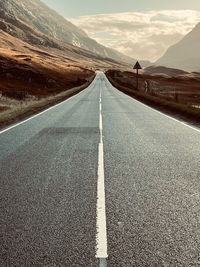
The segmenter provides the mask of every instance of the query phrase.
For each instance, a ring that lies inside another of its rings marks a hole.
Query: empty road
[[[0,266],[84,266],[88,267],[103,266],[119,267],[148,266],[200,266],[200,131],[175,120],[144,105],[115,89],[108,81],[103,73],[99,72],[91,85],[79,94],[22,123],[0,130]]]

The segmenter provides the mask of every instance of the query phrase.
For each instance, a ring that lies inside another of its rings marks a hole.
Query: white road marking
[[[127,96],[130,98],[135,100],[135,101],[148,108],[151,110],[152,110],[166,117],[179,123],[185,126],[190,128],[191,129],[196,131],[200,133],[200,129],[198,129],[184,122],[174,118],[175,117],[172,117],[160,111],[158,111],[158,110],[151,107],[146,104],[143,103],[130,96],[125,94]],[[115,89],[117,89],[119,93],[124,95],[124,93],[120,91],[116,88],[107,80],[110,86],[114,88]]]
[[[61,102],[37,114],[32,116],[31,117],[16,124],[12,125],[12,126],[5,129],[1,131],[0,130],[0,134],[2,134],[16,127],[29,121],[39,116],[52,109],[62,104],[63,104],[68,101],[79,95],[83,92],[85,91],[83,90],[77,94],[73,95],[75,96],[70,97],[64,101]]]
[[[101,263],[101,259],[105,259],[108,257],[107,250],[107,235],[106,220],[105,199],[105,194],[104,173],[104,160],[103,141],[103,137],[102,132],[103,134],[102,113],[101,94],[101,90],[100,92],[100,96],[99,107],[100,105],[99,114],[99,119],[100,139],[98,155],[98,173],[97,194],[97,221],[96,226],[97,230],[96,237],[96,258],[100,258],[100,266],[102,265]]]
[[[101,90],[100,92],[100,99],[99,102],[100,106],[99,110],[100,108],[99,117],[99,122],[100,136],[100,143],[103,143],[103,125],[102,114],[102,110],[101,95]]]
[[[135,100],[138,102],[150,109],[168,118],[181,124],[187,127],[200,133],[200,129],[198,129],[188,124],[173,117],[161,112],[162,111],[158,111],[158,110],[151,107],[145,104],[140,102],[141,101]]]

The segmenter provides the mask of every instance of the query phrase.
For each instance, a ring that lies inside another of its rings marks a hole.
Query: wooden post
[[[136,73],[136,90],[140,89],[139,88],[139,77],[138,70],[141,69],[142,69],[142,68],[139,63],[138,60],[133,68],[134,70],[135,68],[137,72]]]
[[[136,82],[136,88],[138,91],[138,69],[137,69]]]

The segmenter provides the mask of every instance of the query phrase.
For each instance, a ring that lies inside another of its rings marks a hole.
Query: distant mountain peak
[[[190,32],[180,41],[176,44],[170,47],[162,57],[155,62],[156,65],[163,65],[169,67],[177,68],[179,69],[183,69],[187,71],[200,71],[200,52],[199,54],[200,48],[200,23],[198,23],[191,32]]]

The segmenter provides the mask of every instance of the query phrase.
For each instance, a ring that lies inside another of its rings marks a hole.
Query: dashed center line
[[[106,219],[105,198],[105,193],[104,172],[104,161],[103,140],[103,133],[102,112],[101,93],[101,89],[100,91],[99,106],[99,119],[100,139],[98,155],[98,172],[97,193],[97,210],[96,237],[96,258],[98,258],[99,259],[100,267],[104,267],[107,266],[107,260],[106,260],[108,256],[107,251],[107,236]]]

